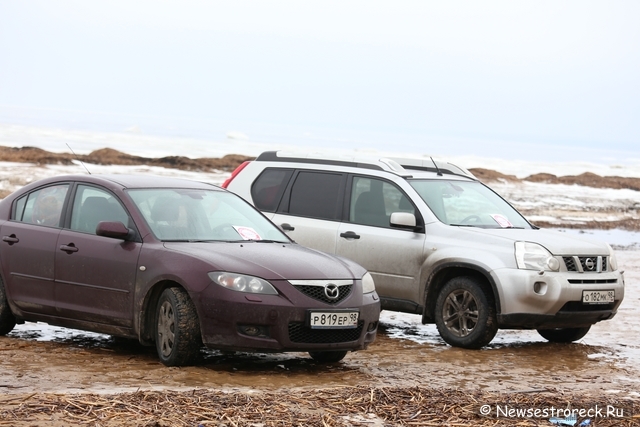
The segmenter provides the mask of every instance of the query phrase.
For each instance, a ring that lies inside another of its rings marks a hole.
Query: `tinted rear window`
[[[290,169],[266,169],[257,178],[251,188],[251,195],[255,206],[260,210],[268,212],[274,212],[276,211],[293,171]]]
[[[289,207],[289,214],[315,218],[335,220],[339,219],[339,215],[341,207],[340,199],[341,197],[341,185],[343,181],[343,175],[339,174],[312,172],[300,172],[297,176],[292,188],[291,193]]]

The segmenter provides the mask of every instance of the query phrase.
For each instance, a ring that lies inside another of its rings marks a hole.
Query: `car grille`
[[[572,284],[607,284],[618,283],[617,279],[613,278],[615,279],[569,279],[568,282]]]
[[[563,260],[568,271],[590,273],[598,273],[607,271],[608,262],[608,257],[604,256],[564,256]]]
[[[297,290],[310,297],[314,299],[331,305],[335,305],[339,303],[349,296],[351,293],[353,284],[338,286],[338,297],[335,299],[330,299],[325,295],[325,286],[309,285],[293,285]]]
[[[313,329],[307,326],[303,323],[293,322],[289,323],[289,338],[291,342],[298,343],[341,343],[353,341],[357,341],[360,337],[365,323],[361,320],[358,324],[357,328],[347,329]]]

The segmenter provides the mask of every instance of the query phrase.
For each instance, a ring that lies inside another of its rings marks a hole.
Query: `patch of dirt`
[[[145,165],[193,171],[211,171],[215,170],[226,171],[231,171],[244,161],[253,159],[251,157],[232,154],[219,158],[205,158],[193,159],[183,156],[170,156],[158,158],[150,158],[130,155],[108,148],[96,150],[87,155],[75,155],[64,153],[53,153],[34,147],[12,147],[0,146],[0,161],[32,163],[40,165],[45,164],[54,164],[71,165],[73,160],[77,160],[88,163],[103,165]]]
[[[488,169],[480,168],[473,168],[468,170],[475,175],[480,180],[484,182],[494,182],[498,181],[517,182],[525,181],[552,184],[577,185],[598,188],[625,189],[640,191],[640,178],[611,176],[602,177],[589,171],[579,175],[558,176],[547,173],[539,173],[520,179],[513,175],[508,175]]]
[[[482,168],[472,168],[468,170],[477,178],[481,181],[486,182],[490,182],[503,180],[509,182],[517,182],[522,180],[513,175],[507,175],[493,170]]]
[[[508,410],[525,411],[535,408],[563,411],[567,408],[593,408],[599,406],[616,408],[623,414],[640,413],[640,403],[613,397],[599,398],[568,394],[560,395],[552,391],[530,394],[519,393],[509,394],[444,390],[422,387],[367,387],[359,386],[284,393],[249,394],[233,392],[229,393],[212,390],[195,390],[188,392],[138,392],[126,395],[32,395],[0,399],[0,415],[4,422],[10,422],[12,426],[53,426],[68,425],[65,420],[73,420],[75,424],[102,426],[190,427],[199,426],[302,426],[306,427],[361,426],[514,426],[512,418],[495,416]],[[637,426],[639,421],[629,418],[600,418],[596,426]],[[517,426],[536,426],[544,418],[519,422]],[[583,416],[575,419],[582,421],[588,418]]]
[[[528,176],[523,180],[534,182],[540,182],[554,184],[577,185],[597,188],[628,189],[640,191],[640,178],[611,176],[603,177],[590,172],[586,172],[582,174],[574,176],[571,175],[558,177],[552,174],[536,174]]]

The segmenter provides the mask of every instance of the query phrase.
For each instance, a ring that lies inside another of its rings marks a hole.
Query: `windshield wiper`
[[[513,226],[509,227],[494,227],[486,225],[478,224],[474,225],[468,224],[449,224],[450,226],[463,227],[473,227],[487,229],[524,229],[524,227],[517,227]]]
[[[194,243],[219,243],[217,242],[224,243],[230,243],[243,242],[246,240],[233,240],[213,239],[191,239],[187,240],[179,240],[183,242]]]

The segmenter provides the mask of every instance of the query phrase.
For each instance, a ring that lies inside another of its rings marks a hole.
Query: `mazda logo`
[[[325,294],[328,299],[333,300],[337,299],[339,296],[339,287],[336,285],[332,283],[325,285],[324,292]]]
[[[586,258],[584,263],[587,270],[592,271],[593,271],[596,265],[595,261],[591,258]]]

